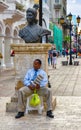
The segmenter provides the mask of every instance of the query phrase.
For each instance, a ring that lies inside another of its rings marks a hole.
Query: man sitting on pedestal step
[[[23,116],[24,116],[25,108],[26,110],[26,105],[24,101],[26,101],[26,99],[29,95],[33,94],[34,90],[36,89],[39,96],[45,96],[47,105],[47,113],[46,115],[51,118],[54,118],[54,115],[52,113],[52,95],[51,88],[49,88],[47,87],[48,81],[48,77],[45,71],[42,69],[41,68],[42,63],[40,59],[35,59],[33,63],[33,68],[29,69],[27,72],[23,81],[24,85],[24,87],[20,88],[18,91],[18,112],[16,116],[15,117],[15,118],[19,118]]]
[[[52,33],[48,30],[43,28],[39,25],[37,23],[37,18],[36,20],[37,14],[37,10],[34,8],[28,8],[26,12],[26,18],[28,23],[27,26],[26,26],[21,30],[19,31],[19,35],[25,42],[26,43],[39,43],[41,38],[42,37],[46,35],[50,35]]]

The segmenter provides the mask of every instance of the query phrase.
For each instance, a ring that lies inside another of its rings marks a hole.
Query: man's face
[[[35,70],[36,70],[40,69],[41,66],[39,62],[38,61],[34,61],[33,66]]]

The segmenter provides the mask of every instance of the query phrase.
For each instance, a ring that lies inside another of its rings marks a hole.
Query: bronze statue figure
[[[37,12],[35,8],[28,8],[26,12],[26,18],[28,23],[27,26],[26,26],[21,30],[19,31],[19,35],[25,42],[26,43],[37,43],[41,40],[39,39],[43,37],[41,36],[49,35],[52,33],[48,30],[43,28],[39,25],[37,23],[37,18],[36,20],[37,14]]]

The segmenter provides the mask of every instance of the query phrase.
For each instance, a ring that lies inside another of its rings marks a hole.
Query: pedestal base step
[[[11,103],[6,103],[6,112],[17,112],[18,111],[17,108],[17,102],[9,102]]]

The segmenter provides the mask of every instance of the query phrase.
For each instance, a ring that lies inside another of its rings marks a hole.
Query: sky
[[[67,0],[67,13],[68,15],[71,11],[72,15],[76,15],[77,18],[78,14],[81,18],[81,0]],[[81,29],[81,24],[80,22],[79,28]]]

